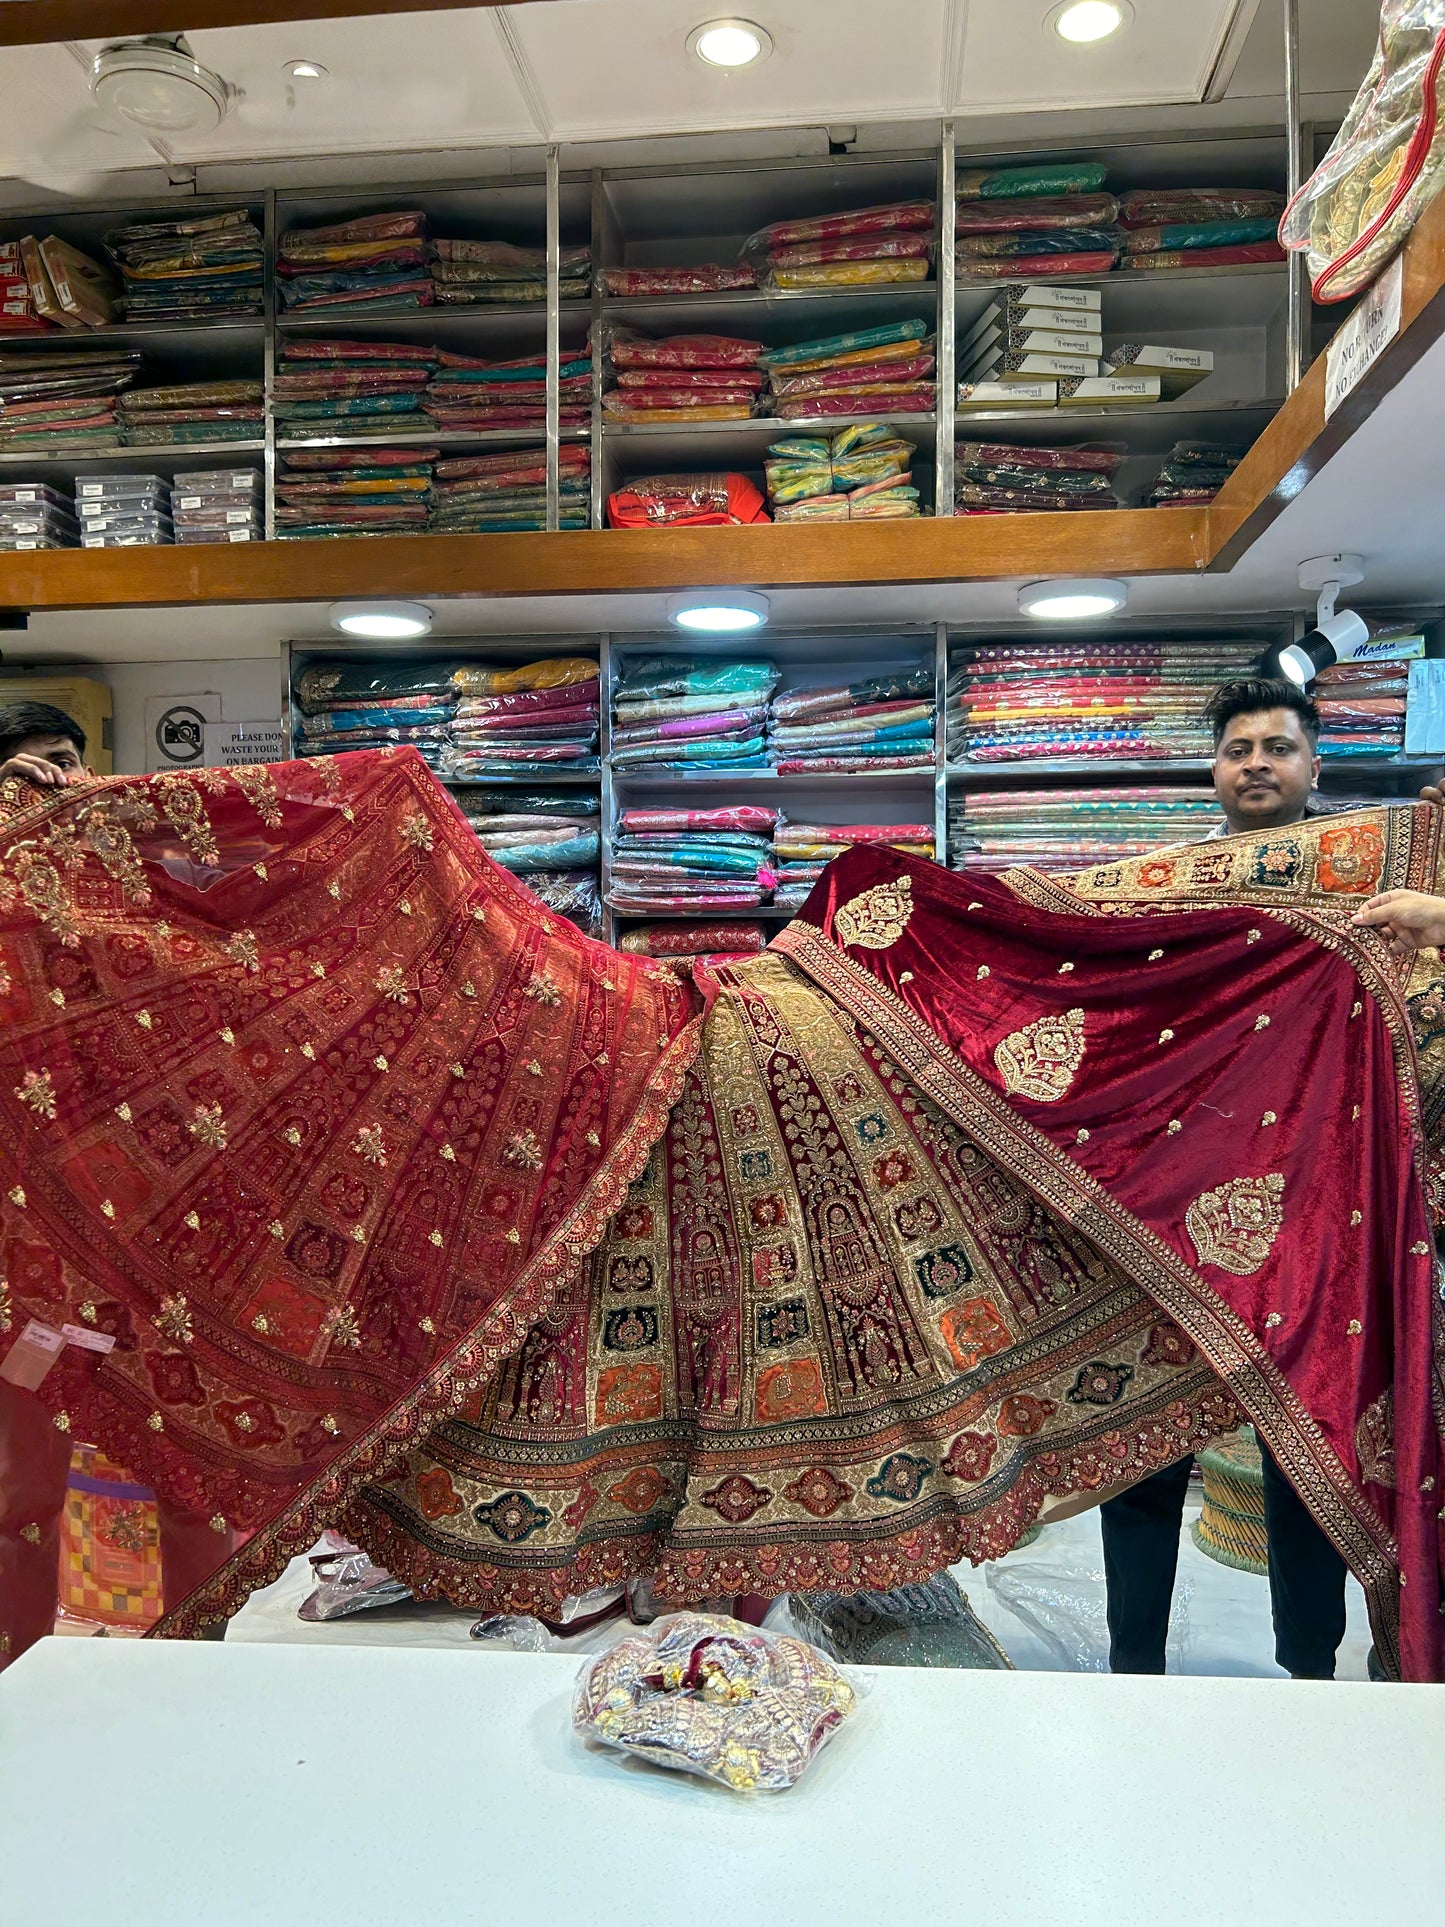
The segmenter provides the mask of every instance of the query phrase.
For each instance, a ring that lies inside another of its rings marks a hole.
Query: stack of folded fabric
[[[41,483],[0,482],[0,551],[34,550],[78,546],[79,532],[73,496],[65,490]]]
[[[0,243],[0,335],[30,335],[50,332],[52,325],[37,310],[18,240]]]
[[[469,781],[541,767],[574,772],[596,771],[600,713],[598,663],[587,658],[552,658],[516,670],[491,672],[484,688],[473,686],[459,701],[450,726],[450,746],[444,763],[450,780]]]
[[[132,320],[207,320],[261,313],[263,305],[263,236],[243,209],[187,219],[144,222],[114,229],[105,236],[105,247],[121,271],[125,315]]]
[[[82,547],[107,549],[171,544],[174,540],[171,513],[171,488],[161,476],[115,473],[83,477],[77,484],[76,501]]]
[[[547,297],[547,266],[545,250],[489,241],[437,239],[432,245],[431,273],[437,303],[451,305],[515,305],[544,302]],[[584,246],[561,250],[559,291],[561,300],[586,300],[590,292],[591,248]]]
[[[715,662],[672,656],[642,658],[628,666],[615,692],[610,761],[617,772],[651,770],[670,773],[704,773],[767,769],[766,734],[769,701],[781,677],[776,664],[766,661]]]
[[[714,810],[634,809],[622,811],[611,847],[608,903],[623,913],[648,916],[724,912],[754,908],[765,902],[776,881],[771,851],[776,811],[746,806]]]
[[[958,442],[955,449],[955,515],[1120,508],[1111,480],[1125,457],[1124,450],[1093,445],[1037,447],[996,443]]]
[[[130,389],[119,398],[119,413],[127,446],[150,446],[254,440],[259,442],[264,434],[264,384],[260,381],[226,380],[163,387]]]
[[[1284,261],[1285,255],[1276,236],[1286,197],[1268,189],[1134,189],[1121,196],[1118,215],[1124,229],[1122,266],[1130,270],[1163,270]]]
[[[961,171],[957,184],[955,223],[956,272],[960,280],[973,282],[1046,275],[1095,275],[1112,270],[1120,248],[1119,203],[1102,189],[1106,169],[1100,163],[1060,163],[1042,166]]]
[[[629,929],[621,935],[617,947],[625,953],[686,963],[703,956],[741,956],[758,954],[767,946],[768,934],[764,925],[756,921],[723,918],[709,921],[662,921],[645,923]]]
[[[178,471],[172,483],[171,506],[175,537],[177,544],[208,545],[256,540],[263,536],[262,478],[259,470]]]
[[[285,436],[395,435],[404,432],[436,433],[422,403],[440,357],[437,349],[411,344],[292,336],[282,342],[280,362],[273,380],[271,408]]]
[[[919,515],[920,491],[913,485],[910,465],[916,446],[900,438],[886,423],[870,422],[846,427],[830,437],[791,437],[769,445],[764,475],[774,516],[778,522],[901,519]]]
[[[972,645],[956,652],[950,674],[947,710],[950,761],[993,762],[1090,758],[1146,761],[1209,756],[1213,746],[1201,713],[1210,694],[1219,684],[1251,673],[1262,651],[1259,643],[1226,641],[1030,641]]]
[[[573,922],[586,936],[601,937],[602,909],[598,880],[600,804],[596,793],[580,788],[467,787],[459,788],[453,799],[492,858],[513,873],[552,910]]]
[[[1395,756],[1403,750],[1410,664],[1406,661],[1365,663],[1338,663],[1320,671],[1310,688],[1321,715],[1320,753],[1331,758]]]
[[[1220,805],[1211,787],[1162,785],[1146,787],[978,791],[951,799],[949,807],[949,860],[955,870],[997,872],[1024,865],[1048,871],[1068,871],[1142,855],[1159,847],[1202,840],[1221,820]]]
[[[651,476],[633,479],[610,495],[606,506],[609,528],[700,527],[737,526],[769,521],[762,495],[748,477],[734,473]]]
[[[504,453],[456,458],[438,462],[432,472],[430,527],[434,532],[464,533],[544,530],[546,526],[546,458],[544,449],[521,449]],[[560,529],[586,529],[590,519],[590,452],[585,445],[563,444],[559,447]]]
[[[546,427],[546,355],[542,354],[504,361],[492,361],[441,350],[423,400],[424,409],[436,426],[449,432]],[[593,365],[586,350],[573,354],[563,353],[559,383],[561,429],[584,427],[590,422]]]
[[[292,696],[299,715],[297,753],[305,757],[408,743],[414,745],[432,769],[439,769],[451,741],[449,725],[463,694],[488,674],[482,665],[441,662],[396,663],[358,661],[314,663],[294,678]]]
[[[757,286],[756,272],[750,265],[726,266],[707,264],[698,266],[599,270],[597,278],[599,290],[605,295],[624,298],[695,294],[751,290]]]
[[[425,215],[412,211],[367,216],[335,225],[283,233],[278,248],[278,289],[283,306],[290,312],[357,309],[372,312],[402,311],[432,305],[435,286],[426,266],[430,257]]]
[[[842,825],[797,823],[781,818],[774,835],[775,866],[778,879],[773,896],[774,907],[795,911],[801,908],[827,864],[850,848],[861,845],[888,847],[930,859],[935,857],[935,837],[932,823]]]
[[[1243,458],[1238,451],[1207,443],[1181,441],[1174,444],[1145,498],[1145,506],[1201,505],[1211,502]]]
[[[117,395],[135,379],[141,360],[140,351],[65,349],[57,353],[0,352],[0,452],[41,454],[115,449],[123,445],[123,437],[117,410]]]
[[[935,698],[932,665],[921,666],[848,684],[790,690],[774,698],[768,724],[768,758],[780,774],[828,774],[931,769],[934,761]]]
[[[608,418],[619,423],[724,421],[747,419],[754,413],[764,378],[760,369],[762,342],[712,335],[684,335],[654,341],[625,328],[613,331],[608,345],[614,383],[602,399]]]
[[[354,449],[324,447],[294,450],[282,455],[275,488],[277,536],[283,539],[309,539],[342,535],[416,532],[428,526],[433,467],[440,452],[436,447],[383,445]]]
[[[763,286],[777,292],[923,282],[929,277],[936,213],[933,202],[921,200],[773,224],[748,238],[741,257],[756,269]]]
[[[769,384],[771,412],[784,420],[809,420],[863,415],[928,414],[935,408],[934,359],[927,322],[920,317],[762,352],[760,359]]]
[[[1001,385],[1000,405],[1009,406],[1008,388],[1015,384],[1066,379],[1096,379],[1100,373],[1103,344],[1101,328],[1101,295],[1097,289],[1052,289],[1031,284],[1027,291],[1031,299],[1018,299],[1020,290],[1005,290],[985,311],[960,344],[957,358],[963,382],[974,388],[981,384]],[[1071,301],[1060,297],[1084,297]]]

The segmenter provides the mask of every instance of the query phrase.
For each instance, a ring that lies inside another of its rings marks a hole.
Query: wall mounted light
[[[1127,584],[1121,580],[1102,578],[1070,578],[1033,582],[1018,591],[1018,607],[1023,614],[1042,620],[1075,620],[1100,617],[1115,613],[1124,607],[1128,593]]]
[[[688,593],[671,597],[667,604],[667,617],[676,626],[695,634],[736,635],[749,633],[762,627],[768,619],[769,605],[767,597],[756,592],[739,590],[719,590]]]
[[[403,640],[429,634],[433,621],[432,611],[424,605],[407,601],[356,601],[331,604],[329,615],[332,627],[347,635],[359,638],[381,640]]]

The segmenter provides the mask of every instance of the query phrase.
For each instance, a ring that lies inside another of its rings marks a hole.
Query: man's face
[[[72,775],[84,775],[85,769],[82,757],[71,738],[61,735],[36,734],[23,739],[13,754],[32,757],[56,767],[69,779]]]
[[[1273,709],[1239,715],[1230,720],[1215,756],[1213,771],[1216,792],[1232,832],[1274,828],[1298,822],[1304,816],[1307,799],[1318,777],[1321,759],[1314,754],[1300,718],[1290,709]]]

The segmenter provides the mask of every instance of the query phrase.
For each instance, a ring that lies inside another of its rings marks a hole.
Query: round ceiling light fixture
[[[432,611],[425,605],[407,601],[355,601],[336,603],[330,606],[329,617],[332,627],[352,637],[379,640],[400,640],[416,638],[430,632],[433,620]]]
[[[1055,7],[1048,16],[1048,23],[1061,38],[1075,45],[1096,44],[1112,37],[1132,22],[1133,10],[1126,0],[1064,0],[1064,4]]]
[[[220,125],[229,110],[234,91],[222,77],[196,61],[182,35],[121,41],[102,48],[91,63],[90,87],[97,104],[111,121],[142,128],[148,134],[172,135],[210,132]]]
[[[695,634],[740,635],[754,631],[763,626],[769,616],[768,598],[754,591],[726,590],[694,592],[671,597],[667,604],[667,617],[676,626]]]
[[[1041,620],[1076,620],[1100,617],[1116,613],[1126,605],[1128,591],[1127,584],[1121,580],[1104,578],[1072,578],[1030,583],[1018,591],[1018,607],[1023,614]]]
[[[764,28],[746,19],[727,17],[706,22],[693,30],[687,41],[688,51],[710,66],[725,69],[737,69],[753,64],[771,53],[773,45],[772,38]]]
[[[328,77],[328,69],[319,63],[307,60],[293,60],[285,63],[285,72],[292,78],[307,80],[318,80]]]

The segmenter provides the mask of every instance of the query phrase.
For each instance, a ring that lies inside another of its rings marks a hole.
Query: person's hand
[[[1372,897],[1351,919],[1353,925],[1378,928],[1391,938],[1391,950],[1398,956],[1445,945],[1445,898],[1411,890],[1394,890]]]
[[[1445,807],[1445,788],[1435,784],[1427,784],[1420,789],[1419,800],[1432,804],[1438,807]]]
[[[13,756],[0,765],[0,780],[19,779],[39,788],[65,787],[69,779],[67,772],[42,757],[21,753]]]

